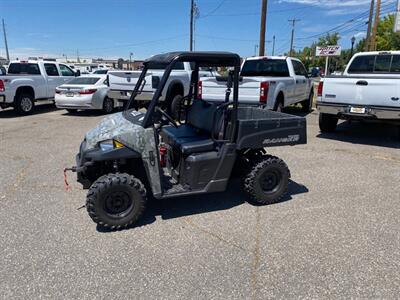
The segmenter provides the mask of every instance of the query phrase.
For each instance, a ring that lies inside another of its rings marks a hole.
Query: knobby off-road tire
[[[334,132],[336,129],[338,122],[338,118],[335,116],[330,114],[320,113],[319,118],[319,127],[321,132]]]
[[[146,203],[146,189],[140,180],[128,174],[123,173],[121,174],[112,174],[104,175],[94,182],[90,188],[87,195],[86,206],[89,215],[95,223],[103,227],[115,230],[129,227],[137,221],[142,215],[145,209]]]
[[[281,159],[277,157],[268,155],[255,160],[250,171],[244,181],[244,190],[251,196],[251,200],[261,204],[271,204],[279,202],[284,196],[287,193],[290,175],[290,172],[285,162]]]
[[[17,97],[15,103],[15,109],[19,115],[27,115],[32,113],[34,109],[34,97],[28,93],[29,94],[24,93],[20,93]]]

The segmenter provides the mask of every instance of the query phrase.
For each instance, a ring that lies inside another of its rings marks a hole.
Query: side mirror
[[[79,77],[81,74],[80,70],[76,70],[75,73],[75,77]]]

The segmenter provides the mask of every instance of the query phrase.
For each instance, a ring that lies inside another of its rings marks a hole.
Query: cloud
[[[357,7],[364,6],[370,4],[370,0],[279,0],[279,3],[290,3],[306,5],[315,6],[323,8],[344,8]]]
[[[355,36],[353,37],[357,38],[357,39],[366,37],[366,32],[360,32],[353,35]]]

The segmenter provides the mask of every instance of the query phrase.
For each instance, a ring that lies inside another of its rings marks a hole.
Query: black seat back
[[[210,134],[214,131],[214,135],[217,136],[221,127],[222,120],[221,115],[222,117],[222,111],[220,110],[216,113],[215,128],[213,128],[213,120],[215,112],[218,106],[218,103],[214,104],[215,103],[210,103],[205,101],[196,99],[194,101],[189,109],[187,123],[194,127],[203,131]]]

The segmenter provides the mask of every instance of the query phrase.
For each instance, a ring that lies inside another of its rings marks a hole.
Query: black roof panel
[[[228,52],[191,52],[185,51],[183,52],[171,52],[163,54],[156,55],[149,58],[145,60],[144,64],[152,63],[165,64],[169,64],[173,61],[191,62],[195,62],[200,65],[209,66],[215,65],[216,66],[240,66],[241,62],[240,56],[234,53]]]

